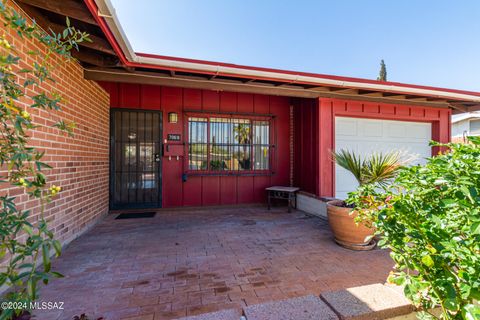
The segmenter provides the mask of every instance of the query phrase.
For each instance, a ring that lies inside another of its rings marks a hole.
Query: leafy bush
[[[4,29],[9,29],[26,41],[34,40],[44,45],[45,51],[33,51],[28,53],[29,57],[23,61],[21,56],[5,34],[0,35],[0,165],[0,181],[3,189],[9,186],[23,188],[30,197],[40,200],[41,211],[37,221],[34,223],[29,211],[22,211],[17,208],[14,198],[3,192],[0,196],[0,289],[8,289],[2,300],[21,307],[16,310],[8,309],[0,310],[0,319],[10,319],[21,314],[26,314],[23,309],[29,309],[30,303],[38,298],[37,286],[40,281],[47,285],[50,278],[62,276],[51,270],[50,256],[52,252],[60,254],[61,246],[49,229],[43,214],[45,206],[62,188],[54,185],[48,186],[43,170],[51,168],[42,161],[43,153],[29,145],[29,131],[37,126],[27,109],[58,110],[62,97],[52,92],[42,91],[46,83],[55,81],[50,74],[53,64],[58,64],[58,60],[53,61],[51,57],[60,56],[67,60],[71,58],[70,52],[80,42],[88,40],[88,35],[78,31],[67,22],[67,27],[62,34],[46,33],[36,25],[27,23],[26,19],[12,9],[5,6],[4,2],[0,2],[0,18],[4,23]],[[75,125],[62,120],[54,124],[54,128],[71,133]],[[27,66],[21,70],[20,65]],[[30,106],[25,106],[30,100]]]
[[[382,189],[377,186],[367,185],[350,194],[349,201],[355,205],[360,213],[360,219],[370,219],[376,228],[376,233],[382,237],[379,244],[390,249],[392,258],[396,262],[395,271],[390,274],[389,281],[404,286],[404,293],[415,305],[423,310],[418,316],[423,319],[432,319],[437,317],[430,312],[435,307],[440,307],[441,311],[440,319],[463,319],[467,320],[480,319],[480,138],[470,138],[470,144],[448,144],[449,152],[441,154],[428,160],[427,164],[401,168],[398,175],[391,185]]]

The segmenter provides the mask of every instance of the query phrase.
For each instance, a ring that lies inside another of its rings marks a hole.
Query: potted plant
[[[363,159],[353,152],[344,149],[333,153],[334,161],[340,166],[353,174],[358,183],[359,187],[363,187],[367,185],[377,185],[381,186],[387,184],[396,174],[399,168],[406,162],[401,159],[401,152],[375,153]],[[370,250],[375,246],[375,242],[373,238],[374,230],[370,223],[364,221],[358,222],[355,219],[357,216],[353,203],[348,200],[332,200],[327,203],[327,214],[330,226],[333,232],[335,241],[340,245],[353,250]]]

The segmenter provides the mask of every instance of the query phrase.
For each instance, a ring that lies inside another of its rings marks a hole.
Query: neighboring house
[[[56,71],[54,75],[59,81],[51,87],[64,94],[66,102],[60,115],[54,113],[48,117],[61,117],[78,122],[75,138],[59,137],[52,131],[34,133],[32,142],[46,150],[47,159],[56,169],[49,174],[49,181],[63,187],[63,191],[47,211],[55,231],[63,241],[68,241],[83,231],[111,209],[166,208],[185,206],[239,205],[265,202],[265,187],[276,185],[294,185],[317,197],[343,197],[355,187],[354,180],[333,164],[331,154],[333,149],[346,148],[363,153],[401,149],[427,157],[439,151],[428,144],[431,139],[443,142],[450,141],[450,120],[453,113],[467,110],[480,104],[480,93],[347,77],[253,67],[232,64],[162,56],[134,52],[123,32],[113,9],[107,0],[56,0],[44,1],[23,0],[10,4],[22,10],[46,29],[61,30],[67,15],[73,25],[92,34],[93,43],[83,43],[79,52],[74,54],[79,61]],[[35,43],[11,35],[24,53],[37,47]],[[38,203],[30,201],[26,195],[19,195],[23,208],[38,208]],[[36,118],[48,121],[43,113]]]
[[[452,141],[457,142],[465,142],[467,136],[480,136],[480,112],[471,112],[469,113],[460,114],[452,116]]]

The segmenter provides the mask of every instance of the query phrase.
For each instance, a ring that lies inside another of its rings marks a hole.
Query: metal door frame
[[[128,108],[110,108],[110,137],[109,154],[110,158],[109,194],[109,210],[131,209],[154,208],[162,208],[162,199],[163,189],[162,185],[163,143],[163,116],[161,111],[153,110],[148,110]],[[158,163],[157,181],[158,185],[158,198],[156,203],[139,204],[139,203],[128,205],[114,205],[114,201],[113,197],[115,181],[115,119],[114,117],[116,112],[158,113],[159,117],[159,148],[158,152],[161,160]]]

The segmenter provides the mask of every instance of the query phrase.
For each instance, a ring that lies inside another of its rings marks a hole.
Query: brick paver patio
[[[71,319],[74,314],[86,313],[90,316],[102,316],[108,319],[169,319],[229,308],[237,308],[258,303],[320,293],[326,291],[380,282],[384,282],[393,263],[385,249],[366,252],[353,252],[342,248],[333,243],[328,224],[322,219],[306,215],[298,211],[288,214],[285,208],[275,208],[270,211],[260,207],[230,208],[161,211],[153,218],[122,220],[114,220],[115,215],[110,215],[85,235],[71,243],[54,263],[54,269],[64,274],[65,278],[53,281],[42,290],[42,301],[65,301],[64,310],[54,312],[36,311],[37,319]]]

